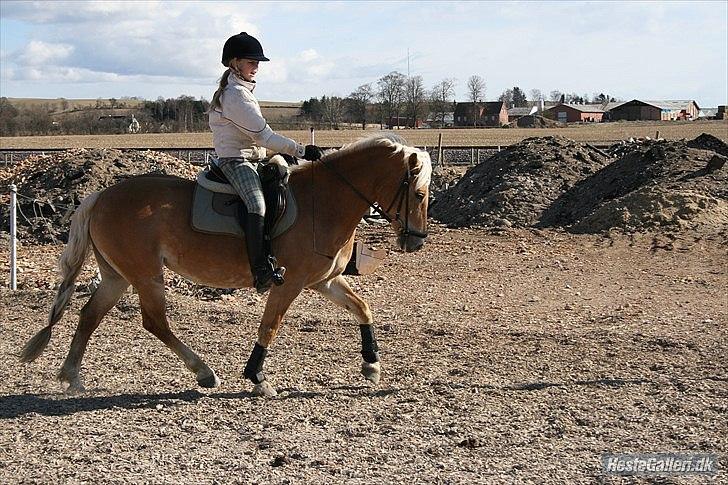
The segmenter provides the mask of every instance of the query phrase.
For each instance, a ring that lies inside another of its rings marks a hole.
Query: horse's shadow
[[[192,403],[206,396],[195,389],[186,391],[150,394],[134,393],[114,395],[94,396],[68,396],[64,394],[21,394],[0,396],[0,419],[10,419],[33,413],[46,416],[66,416],[81,412],[114,409],[131,409],[154,408],[159,405],[173,406],[183,402]],[[240,393],[240,397],[245,397],[245,393]]]
[[[64,394],[21,394],[0,396],[0,420],[15,418],[30,414],[37,414],[45,416],[66,416],[82,412],[116,409],[137,409],[178,406],[183,403],[194,403],[201,399],[249,399],[257,397],[249,391],[232,392],[202,393],[196,390],[150,394],[132,393],[115,395],[91,396],[85,395],[71,396]],[[349,397],[378,397],[396,393],[397,389],[372,390],[369,386],[342,386],[333,390],[344,390]],[[277,399],[309,399],[327,396],[328,392],[304,391],[283,388]]]

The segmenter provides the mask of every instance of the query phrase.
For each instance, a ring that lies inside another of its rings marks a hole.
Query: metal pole
[[[441,132],[438,135],[438,163],[440,166],[444,166],[442,147],[442,140],[443,136]]]
[[[313,126],[311,127],[310,128],[310,143],[311,145],[315,145],[315,131]]]
[[[478,166],[480,163],[480,148],[478,148],[477,151],[477,155],[476,159]]]
[[[473,148],[471,148],[471,155],[470,164],[471,166],[475,164],[474,163],[475,153],[474,155],[475,149]]]
[[[10,284],[11,290],[17,290],[17,267],[16,244],[16,215],[17,193],[17,189],[16,185],[12,184],[10,186],[11,195],[10,208],[10,271],[11,269],[10,278]]]

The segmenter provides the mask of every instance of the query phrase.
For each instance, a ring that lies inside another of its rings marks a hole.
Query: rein
[[[425,232],[410,230],[409,223],[409,188],[411,173],[408,163],[405,174],[392,201],[385,211],[377,202],[371,200],[360,191],[343,175],[333,167],[327,164],[324,160],[320,160],[321,164],[332,172],[351,189],[357,195],[363,200],[378,214],[388,222],[397,221],[403,229],[400,233],[401,236],[407,237],[411,235],[417,237],[426,238],[428,234]],[[399,202],[397,206],[397,211],[394,218],[388,215],[399,197]],[[405,206],[405,219],[403,223],[400,216],[403,202]]]

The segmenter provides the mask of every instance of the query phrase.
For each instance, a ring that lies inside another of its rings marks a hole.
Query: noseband
[[[413,236],[423,238],[427,237],[428,233],[409,229],[409,189],[411,173],[408,163],[404,176],[392,201],[385,211],[377,202],[372,201],[361,192],[339,172],[323,160],[320,160],[321,164],[330,170],[362,199],[378,214],[390,223],[393,221],[399,222],[401,229],[398,235],[406,237]],[[394,219],[388,214],[397,202],[397,210]],[[403,204],[405,208],[405,220],[401,221],[401,211]]]

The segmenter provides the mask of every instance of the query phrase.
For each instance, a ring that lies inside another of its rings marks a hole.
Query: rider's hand
[[[315,145],[305,145],[305,152],[303,158],[310,161],[314,161],[318,160],[322,157],[323,153],[322,149]]]

